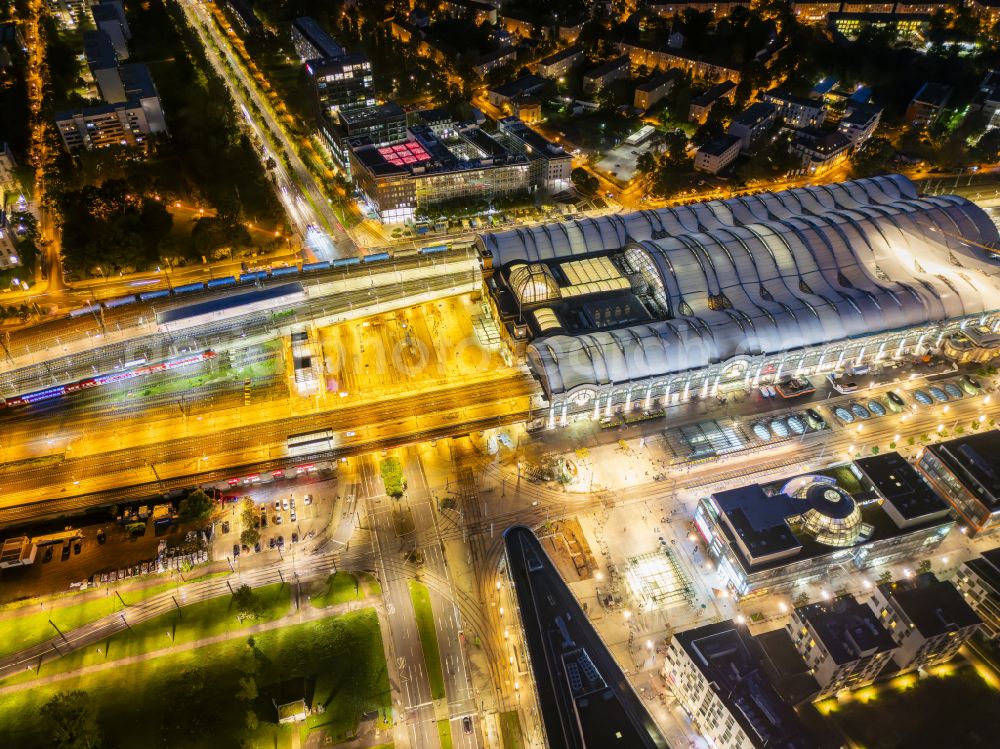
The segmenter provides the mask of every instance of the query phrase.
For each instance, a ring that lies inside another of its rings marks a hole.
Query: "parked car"
[[[53,549],[52,545],[47,545],[45,552],[43,556],[43,562],[48,562],[52,559],[53,555]]]
[[[304,497],[304,503],[306,506],[311,505],[312,501],[312,495],[307,493]]]
[[[297,543],[299,539],[298,534],[297,532],[293,532],[291,535],[291,543]]]
[[[106,540],[106,534],[103,528],[98,531],[97,536],[97,540],[99,544],[104,544]]]
[[[227,520],[222,523],[222,533],[226,534],[230,532],[230,524]]]
[[[271,536],[268,543],[268,547],[271,549],[275,548],[276,543],[274,538],[272,537]]]
[[[463,731],[467,734],[471,734],[473,729],[472,721],[470,716],[464,716],[462,720]]]
[[[80,554],[82,547],[82,541],[78,539],[74,544],[73,549],[74,554]]]
[[[279,535],[277,538],[277,544],[280,548],[284,546],[284,537]]]
[[[68,559],[70,555],[70,542],[66,541],[63,545],[61,555],[61,559],[64,560]]]
[[[234,558],[238,557],[240,554],[240,545],[238,544],[233,544],[232,550],[232,554]]]
[[[297,521],[297,517],[295,512],[293,509],[290,513],[290,519],[293,523]]]

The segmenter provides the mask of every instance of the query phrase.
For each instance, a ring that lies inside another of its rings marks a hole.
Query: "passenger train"
[[[362,258],[358,257],[341,258],[331,261],[322,261],[293,266],[279,267],[263,270],[255,270],[244,272],[238,275],[215,278],[205,282],[200,281],[176,286],[170,289],[157,289],[91,303],[83,307],[70,311],[70,317],[78,317],[89,314],[96,314],[102,309],[113,309],[132,304],[164,298],[181,296],[191,293],[228,287],[252,285],[263,279],[291,277],[330,269],[373,264],[412,254],[423,255],[432,255],[445,252],[450,248],[446,243],[420,249],[415,252],[403,252],[399,253],[385,251],[370,254]]]
[[[80,391],[160,372],[167,371],[194,364],[214,358],[217,354],[210,349],[200,353],[152,364],[146,364],[130,369],[83,379],[75,382],[4,399],[0,398],[0,410],[29,405],[57,398]]]

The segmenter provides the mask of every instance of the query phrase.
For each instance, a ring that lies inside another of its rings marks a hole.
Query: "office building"
[[[969,434],[935,444],[927,445],[921,452],[917,465],[941,495],[951,504],[961,523],[967,527],[972,535],[995,528],[1000,522],[1000,430]]]
[[[320,118],[320,130],[330,147],[334,160],[343,172],[348,181],[352,180],[349,139],[366,136],[377,148],[406,139],[406,113],[395,101],[373,106],[340,111],[337,122],[327,118]]]
[[[827,131],[816,127],[808,126],[797,131],[790,144],[790,151],[800,156],[802,167],[809,175],[821,175],[830,171],[847,160],[851,150],[851,141],[842,133],[838,131]]]
[[[797,129],[811,126],[816,127],[822,125],[825,119],[827,108],[822,99],[815,99],[793,95],[775,87],[763,94],[762,99],[775,105],[778,111],[777,116],[789,127]]]
[[[952,87],[941,83],[927,82],[919,90],[908,105],[904,116],[906,120],[912,124],[929,126],[934,124],[945,110],[952,93]]]
[[[872,104],[848,102],[844,117],[838,122],[838,131],[850,141],[852,149],[856,149],[863,145],[874,133],[879,124],[882,112],[882,108]]]
[[[868,606],[846,594],[827,602],[815,603],[795,608],[786,628],[796,648],[819,685],[819,691],[812,697],[817,700],[834,695],[843,689],[851,690],[870,684],[880,675],[892,658],[897,646],[890,633]]]
[[[736,84],[727,80],[714,85],[692,100],[689,110],[688,119],[693,122],[702,123],[706,121],[711,110],[719,101],[726,99],[732,102],[736,88]]]
[[[129,56],[128,41],[131,37],[131,32],[124,14],[119,2],[107,2],[91,6],[91,12],[97,30],[106,33],[119,60],[127,60]]]
[[[1000,546],[983,553],[978,557],[964,562],[959,568],[953,583],[982,621],[982,630],[988,638],[1000,638]]]
[[[694,161],[694,168],[701,171],[717,174],[725,169],[736,160],[739,155],[741,147],[741,141],[738,137],[726,134],[705,144],[698,149]]]
[[[463,199],[471,203],[526,193],[531,189],[529,160],[523,155],[510,152],[495,139],[475,126],[458,127],[451,138],[440,139],[426,125],[410,126],[408,140],[377,148],[368,137],[351,138],[351,170],[356,190],[374,213],[385,223],[397,223],[414,220],[420,211],[431,205]]]
[[[326,118],[336,121],[341,111],[347,111],[374,106],[376,102],[371,64],[367,56],[361,53],[350,53],[337,58],[309,60],[306,64],[306,70],[311,79],[316,94],[321,115]]]
[[[920,41],[925,40],[932,18],[929,14],[901,14],[870,12],[839,12],[828,14],[827,24],[831,31],[848,40],[854,41],[863,33],[874,31],[893,34],[894,39]]]
[[[584,46],[574,44],[544,58],[539,62],[536,71],[539,76],[551,79],[557,79],[565,75],[576,65],[584,60]]]
[[[338,58],[344,56],[346,52],[315,19],[307,16],[296,18],[292,23],[290,33],[293,46],[302,63],[310,60],[324,58]]]
[[[890,632],[898,648],[892,658],[900,671],[909,671],[930,667],[953,659],[960,648],[980,627],[982,621],[951,582],[939,581],[933,573],[927,572],[910,579],[877,585],[868,604]]]
[[[598,93],[603,88],[613,82],[627,78],[630,72],[630,63],[628,55],[623,55],[599,66],[587,72],[583,77],[583,91],[588,94]]]
[[[741,150],[745,152],[770,129],[777,117],[777,107],[769,102],[758,102],[753,104],[733,119],[728,128],[728,134],[739,138],[741,143]]]
[[[714,493],[700,502],[694,520],[734,595],[743,596],[756,592],[785,590],[795,585],[824,579],[833,570],[865,570],[912,558],[913,554],[933,551],[953,527],[946,504],[931,491],[911,468],[894,453],[869,459],[864,471],[853,465],[853,472],[880,501],[858,500],[827,475],[809,474],[763,486],[755,484]],[[902,487],[883,487],[884,495],[866,477],[872,474],[881,478],[886,472],[897,476]]]
[[[815,749],[817,744],[806,732],[793,709],[782,700],[763,670],[760,648],[744,628],[725,621],[674,634],[666,650],[662,672],[670,689],[698,732],[707,738],[711,746],[733,749],[761,749],[775,747],[786,749]]]
[[[500,119],[497,139],[511,151],[527,158],[531,166],[529,173],[529,181],[532,187],[536,187],[551,195],[567,189],[571,186],[572,157],[563,147],[550,141],[529,127],[520,119],[516,117]]]
[[[638,85],[635,90],[633,107],[642,111],[648,111],[670,93],[680,75],[678,70],[668,70],[663,72],[654,73],[648,80]]]

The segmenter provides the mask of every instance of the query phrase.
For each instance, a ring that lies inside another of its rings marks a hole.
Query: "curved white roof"
[[[670,320],[575,336],[558,335],[536,339],[528,348],[529,358],[551,396],[584,384],[623,383],[702,367],[741,354],[768,354],[993,310],[1000,307],[1000,264],[979,245],[1000,242],[996,227],[983,210],[958,196],[920,197],[906,178],[893,176],[737,198],[678,209],[649,211],[483,236],[484,247],[494,247],[494,261],[561,259],[627,247],[644,252],[658,272],[663,290],[655,297],[666,305]]]

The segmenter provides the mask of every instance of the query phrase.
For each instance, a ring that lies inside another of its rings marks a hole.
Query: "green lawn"
[[[382,642],[375,610],[367,609],[346,615],[256,634],[251,647],[246,638],[238,637],[222,643],[68,680],[59,684],[34,686],[0,699],[0,744],[6,749],[28,749],[54,745],[43,721],[38,720],[39,708],[57,692],[83,688],[88,694],[107,747],[146,747],[165,746],[201,749],[246,745],[288,747],[292,730],[322,730],[337,742],[355,734],[361,713],[377,710],[391,718],[391,701]],[[299,677],[315,678],[313,705],[324,705],[324,714],[311,715],[301,728],[274,725],[272,699],[280,682]],[[240,678],[253,680],[258,694],[255,700],[240,701]],[[256,729],[247,728],[247,710],[254,710],[260,723]]]
[[[450,720],[446,719],[437,720],[437,727],[439,736],[439,740],[441,745],[441,749],[453,749],[452,733],[451,732]]]
[[[256,623],[275,620],[288,613],[290,605],[290,587],[279,583],[254,589],[264,606],[261,619],[239,623],[231,606],[231,597],[227,595],[175,609],[129,628],[105,640],[100,646],[72,651],[65,656],[42,666],[41,676],[65,672],[118,659],[143,654],[171,646],[236,631]],[[7,684],[24,682],[33,677],[35,673],[26,671],[1,682]],[[128,622],[128,609],[123,612]],[[117,611],[122,611],[120,602]]]
[[[311,603],[314,607],[323,608],[362,599],[366,594],[365,588],[353,574],[345,572],[338,572],[329,576],[324,583],[319,583],[314,586],[314,592],[310,596]]]
[[[411,599],[414,607],[416,620],[432,695],[432,699],[443,699],[446,695],[438,641],[436,634],[434,617],[431,607],[429,592],[425,584],[410,580],[409,585]]]
[[[504,749],[523,749],[524,743],[517,711],[500,712],[500,725],[502,736]]]
[[[963,666],[949,675],[924,677],[911,686],[901,687],[892,681],[880,686],[874,698],[866,702],[857,700],[825,710],[826,702],[818,705],[826,720],[833,723],[858,746],[874,749],[887,749],[899,747],[934,747],[946,749],[989,745],[989,740],[983,737],[1000,735],[1000,692],[988,685],[971,666]]]

